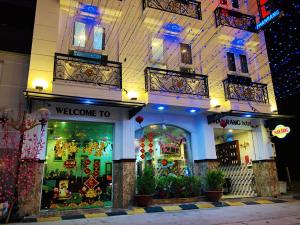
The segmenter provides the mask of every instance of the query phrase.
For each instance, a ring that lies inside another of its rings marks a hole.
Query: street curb
[[[137,207],[130,210],[120,210],[112,212],[98,213],[89,213],[81,214],[69,215],[50,217],[26,218],[21,223],[44,222],[51,222],[65,220],[72,220],[90,218],[99,218],[116,216],[127,215],[133,215],[151,213],[156,213],[186,210],[205,209],[213,208],[228,207],[238,206],[259,205],[285,203],[289,202],[288,200],[274,199],[259,199],[261,200],[245,201],[226,201],[210,203],[180,204],[174,205],[154,206],[142,208]]]

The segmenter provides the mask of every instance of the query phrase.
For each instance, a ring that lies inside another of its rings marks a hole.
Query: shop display
[[[113,124],[79,122],[49,121],[48,131],[47,150],[42,192],[42,200],[41,209],[54,209],[58,210],[82,208],[86,208],[111,207],[112,194],[111,190],[112,182],[111,172],[112,162]]]
[[[164,176],[190,176],[192,170],[187,167],[193,163],[188,161],[188,155],[191,150],[189,147],[190,143],[189,144],[190,139],[189,134],[184,130],[177,127],[163,124],[161,125],[152,125],[142,128],[142,130],[137,130],[136,135],[141,135],[137,140],[139,144],[136,149],[137,157],[137,168],[138,174],[148,164],[153,165],[155,173],[155,176],[159,177]]]

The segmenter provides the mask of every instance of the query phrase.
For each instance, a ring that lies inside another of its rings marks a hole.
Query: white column
[[[135,148],[134,144],[135,138],[135,123],[134,118],[130,120],[123,120],[123,129],[122,148],[122,159],[135,159]]]
[[[270,159],[270,158],[272,155],[272,147],[269,135],[267,130],[264,126],[264,121],[262,120],[258,120],[257,127],[253,129],[252,135],[253,135],[254,154],[255,154],[256,157],[255,160],[259,160]]]
[[[215,145],[214,132],[212,127],[208,124],[207,117],[205,116],[199,116],[196,120],[196,132],[194,135],[192,132],[192,136],[193,156],[194,160],[211,159],[216,159],[216,152]]]

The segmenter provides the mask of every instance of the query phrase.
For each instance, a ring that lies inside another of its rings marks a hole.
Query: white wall
[[[19,103],[24,104],[24,99],[23,92],[26,88],[29,64],[29,56],[25,54],[16,53],[3,51],[0,51],[0,108],[6,107],[11,108],[18,113]]]

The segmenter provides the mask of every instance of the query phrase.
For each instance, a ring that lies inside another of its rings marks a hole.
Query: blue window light
[[[85,47],[86,39],[86,33],[85,35],[86,25],[84,23],[80,22],[75,22],[74,32],[74,36],[73,45],[79,47]]]
[[[93,48],[96,50],[103,50],[104,48],[104,28],[98,25],[96,26],[94,26],[94,35]]]

